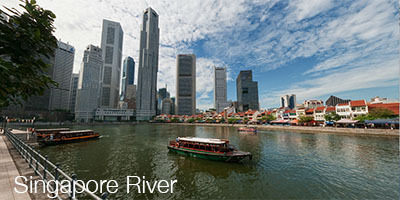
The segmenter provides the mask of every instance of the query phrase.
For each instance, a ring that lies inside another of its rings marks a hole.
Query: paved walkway
[[[4,135],[1,134],[0,137],[0,199],[3,200],[23,200],[27,199],[27,200],[31,199],[28,193],[24,193],[20,194],[16,192],[15,192],[14,188],[16,188],[20,191],[23,191],[25,188],[21,186],[16,185],[15,180],[16,177],[20,175],[15,165],[6,145],[4,140],[6,139]],[[22,180],[18,181],[22,183]]]

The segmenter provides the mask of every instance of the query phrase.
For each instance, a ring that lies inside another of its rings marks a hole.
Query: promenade
[[[14,188],[16,188],[21,191],[23,191],[24,187],[16,185],[15,180],[16,177],[20,175],[15,165],[7,147],[5,142],[6,138],[6,136],[2,135],[0,135],[0,199],[3,200],[24,200],[31,199],[28,193],[22,193],[22,194],[15,192]]]

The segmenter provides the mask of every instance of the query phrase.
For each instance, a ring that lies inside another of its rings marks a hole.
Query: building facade
[[[165,114],[169,115],[172,114],[172,104],[173,104],[172,100],[168,97],[166,99],[165,97],[162,101],[162,107],[161,114]]]
[[[176,91],[177,94],[176,99],[176,115],[194,115],[196,110],[196,56],[193,54],[178,54],[177,57],[177,67],[176,78],[177,76]]]
[[[329,106],[336,106],[338,104],[347,103],[351,101],[352,100],[348,99],[345,100],[335,96],[331,95],[326,101],[326,105]]]
[[[280,97],[280,101],[281,107],[292,109],[295,109],[296,107],[296,95],[294,94],[288,94]]]
[[[237,87],[237,94],[238,108],[241,112],[249,110],[249,109],[254,110],[259,110],[258,89],[258,83],[252,79],[252,71],[250,70],[246,70],[244,71],[240,71],[236,81]]]
[[[79,74],[72,74],[71,83],[70,93],[70,97],[69,110],[72,112],[76,111],[75,110],[76,99],[77,95],[77,91],[79,79]]]
[[[129,121],[133,120],[134,114],[134,110],[132,109],[122,109],[104,108],[97,108],[95,112],[95,120],[104,121]]]
[[[136,102],[136,119],[139,121],[145,120],[149,120],[156,115],[157,105],[157,80],[158,66],[159,44],[159,29],[158,25],[159,17],[157,13],[151,8],[147,8],[144,12],[143,17],[143,21],[141,25],[140,38],[139,56],[138,77],[138,82]]]
[[[50,93],[50,102],[49,109],[51,110],[60,109],[65,110],[69,110],[70,98],[71,80],[73,69],[75,51],[74,47],[66,43],[57,40],[58,47],[55,51],[55,55],[54,59],[52,79],[58,83],[58,87],[52,87]]]
[[[304,102],[304,106],[307,108],[314,108],[319,107],[324,105],[324,104],[322,100],[307,100],[305,101]]]
[[[119,99],[123,100],[126,98],[127,88],[128,85],[134,85],[135,64],[135,63],[133,58],[128,56],[128,57],[125,58],[123,62],[122,78],[121,85],[121,98]]]
[[[102,77],[101,82],[102,82],[100,106],[104,108],[116,108],[118,104],[119,100],[119,94],[121,67],[122,56],[123,36],[123,31],[121,27],[120,23],[107,20],[103,20],[102,32],[101,41],[101,45],[103,61],[102,72],[101,71]]]
[[[218,113],[222,112],[225,108],[230,106],[230,102],[227,101],[227,83],[226,72],[226,68],[216,67],[214,67],[214,107]]]
[[[79,77],[75,110],[75,120],[79,122],[89,122],[94,120],[95,111],[99,105],[101,85],[101,71],[103,63],[102,54],[102,49],[93,45],[89,45],[84,52],[83,60],[81,66]]]

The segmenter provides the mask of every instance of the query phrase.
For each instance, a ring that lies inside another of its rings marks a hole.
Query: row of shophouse
[[[336,106],[321,106],[323,105],[311,107],[301,106],[294,109],[290,109],[282,107],[270,110],[263,110],[259,111],[253,110],[249,110],[245,112],[235,112],[231,109],[225,110],[224,112],[218,113],[214,111],[208,111],[201,114],[188,116],[174,115],[160,115],[155,118],[158,120],[169,121],[173,119],[183,122],[192,121],[194,120],[198,122],[207,122],[211,121],[216,122],[226,121],[233,118],[236,121],[251,121],[255,122],[260,121],[265,121],[266,117],[270,115],[276,119],[271,122],[282,123],[296,122],[303,116],[307,116],[312,117],[314,122],[321,123],[326,122],[325,116],[334,112],[339,115],[341,119],[353,119],[359,116],[366,116],[371,109],[381,108],[391,110],[395,115],[399,115],[399,103],[370,103],[363,100],[356,100],[354,101],[350,101],[346,103],[337,104]]]

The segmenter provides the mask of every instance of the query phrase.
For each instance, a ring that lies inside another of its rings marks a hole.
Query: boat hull
[[[84,141],[95,139],[98,139],[99,137],[99,135],[95,135],[97,136],[87,137],[83,137],[74,139],[62,140],[40,140],[37,142],[41,145],[55,145],[68,143],[72,143]]]
[[[206,152],[190,149],[179,148],[172,146],[168,146],[168,149],[172,152],[182,155],[205,159],[214,161],[231,162],[239,162],[248,157],[251,159],[251,155],[249,154],[232,155],[228,154],[216,153],[212,153]]]

